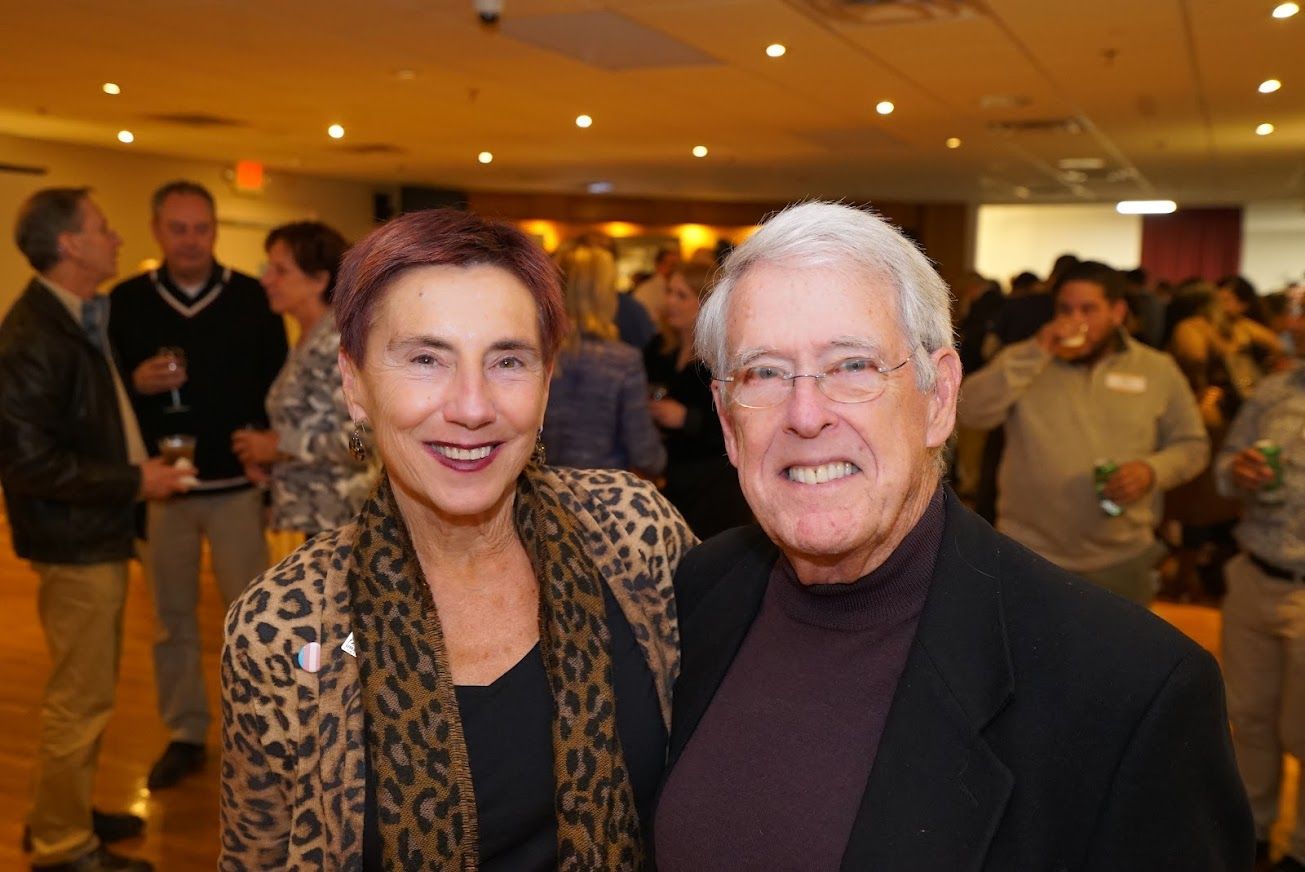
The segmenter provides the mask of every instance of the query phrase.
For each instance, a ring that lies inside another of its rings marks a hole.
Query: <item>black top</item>
[[[181,433],[196,436],[196,462],[201,482],[247,487],[242,466],[230,449],[231,433],[244,426],[268,427],[264,403],[267,391],[286,360],[287,342],[283,320],[270,311],[263,288],[255,279],[217,264],[201,292],[192,299],[175,285],[164,266],[121,283],[111,292],[110,338],[124,382],[128,385],[147,450],[156,455],[160,436]],[[178,413],[165,411],[172,403],[170,392],[149,396],[138,395],[131,386],[134,368],[166,346],[184,349],[188,381],[179,390],[180,401],[189,410]],[[191,494],[206,491],[203,484]]]
[[[741,492],[737,474],[726,453],[723,434],[711,391],[711,373],[702,362],[695,359],[682,369],[676,369],[677,349],[664,354],[656,341],[644,352],[649,385],[663,385],[667,391],[666,396],[686,406],[686,418],[683,428],[664,431],[667,456],[665,495],[680,512],[695,534],[704,540],[719,532],[752,522],[752,514]]]
[[[486,872],[520,872],[556,868],[556,814],[553,801],[554,788],[552,735],[553,701],[538,643],[525,657],[489,686],[457,686],[457,700],[469,757],[478,817],[480,868]],[[650,820],[652,804],[663,770],[667,738],[652,675],[623,613],[607,587],[603,587],[611,645],[618,733],[641,821]],[[374,779],[369,768],[363,842],[364,870],[384,869],[376,809]]]
[[[882,565],[854,582],[802,585],[788,560],[781,556],[772,570],[760,610],[726,676],[663,789],[656,817],[656,855],[659,869],[834,869],[839,864],[875,759],[892,700],[927,597],[944,526],[944,496],[940,487],[919,521]]]

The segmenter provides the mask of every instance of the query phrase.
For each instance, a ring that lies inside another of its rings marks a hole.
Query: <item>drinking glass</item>
[[[166,346],[159,349],[158,355],[168,359],[169,371],[184,370],[186,363],[186,356],[183,348],[172,346]],[[179,388],[172,388],[170,391],[172,403],[164,408],[165,413],[178,413],[188,411],[189,407],[181,403],[179,392]]]
[[[196,439],[193,435],[183,434],[174,434],[161,437],[158,441],[158,446],[162,459],[169,465],[176,465],[179,460],[184,459],[193,466],[195,458]]]

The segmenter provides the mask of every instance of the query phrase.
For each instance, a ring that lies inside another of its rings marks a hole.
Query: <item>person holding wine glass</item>
[[[244,428],[232,436],[232,449],[245,466],[268,470],[271,497],[271,529],[301,533],[306,537],[342,525],[356,514],[375,481],[377,464],[350,451],[350,422],[337,361],[341,340],[331,308],[340,263],[348,244],[336,230],[320,222],[297,222],[274,228],[266,238],[267,265],[261,279],[273,312],[289,316],[299,326],[299,338],[266,398],[270,429]]]
[[[209,543],[214,571],[224,602],[232,601],[268,564],[262,495],[231,448],[232,433],[249,422],[267,426],[262,403],[287,354],[284,322],[271,312],[259,282],[215,261],[217,218],[212,195],[196,182],[175,181],[158,188],[152,199],[152,232],[162,251],[162,265],[119,284],[111,293],[110,338],[150,453],[157,454],[160,438],[181,435],[194,437],[198,484],[186,495],[148,503],[147,533],[158,634],[154,652],[159,709],[171,742],[149,774],[150,789],[166,788],[203,766],[210,717],[204,688],[197,615],[200,556],[204,540]]]

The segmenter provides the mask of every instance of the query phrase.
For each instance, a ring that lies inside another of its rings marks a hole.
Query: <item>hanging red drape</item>
[[[1143,217],[1141,266],[1146,269],[1152,281],[1164,280],[1175,283],[1194,277],[1213,281],[1239,272],[1242,242],[1242,210],[1238,207],[1226,208],[1199,208],[1183,209],[1168,215],[1148,215]]]

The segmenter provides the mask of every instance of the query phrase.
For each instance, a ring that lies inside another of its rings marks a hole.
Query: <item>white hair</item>
[[[870,211],[830,202],[813,201],[792,205],[769,218],[758,231],[729,255],[696,320],[695,350],[717,379],[729,375],[730,363],[726,340],[726,324],[730,295],[746,273],[758,265],[780,263],[790,266],[833,267],[867,279],[887,280],[895,291],[900,325],[911,346],[917,385],[924,392],[932,391],[937,373],[930,354],[953,342],[949,288],[920,249],[901,232]]]

